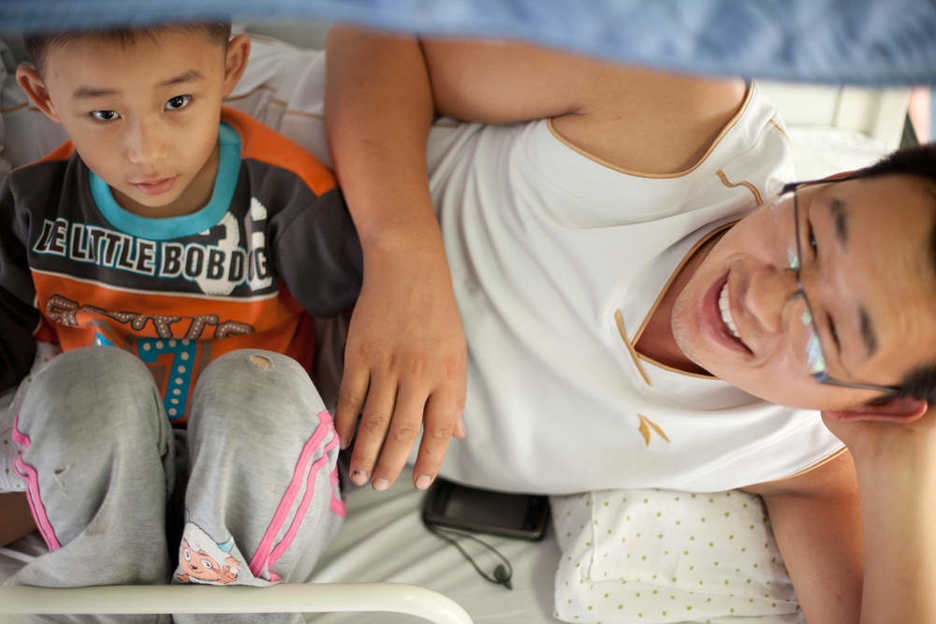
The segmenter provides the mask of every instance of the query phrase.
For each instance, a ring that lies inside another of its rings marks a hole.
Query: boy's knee
[[[272,359],[265,355],[256,354],[248,356],[248,361],[252,364],[258,368],[262,370],[268,370],[272,369],[273,363]]]
[[[288,419],[290,412],[305,420],[324,410],[324,404],[306,370],[292,358],[278,353],[255,349],[242,349],[225,354],[216,360],[201,374],[193,396],[194,411],[226,412],[228,421],[232,419],[232,410],[249,416],[248,420],[256,422],[274,416],[277,420]]]
[[[51,360],[47,366],[36,375],[36,383],[52,378],[58,383],[76,383],[88,384],[97,379],[136,383],[140,381],[147,383],[152,381],[151,375],[143,362],[135,356],[118,348],[101,346],[89,346],[60,354]]]
[[[76,428],[127,426],[152,426],[147,416],[164,418],[153,378],[145,364],[132,354],[112,347],[85,347],[56,356],[45,368],[25,382],[29,384],[20,413],[31,415],[31,419],[57,423],[58,428],[74,424]]]
[[[208,374],[223,375],[256,374],[260,372],[268,372],[280,375],[307,377],[307,373],[300,364],[293,359],[285,355],[271,351],[246,348],[229,352],[219,357],[213,361],[202,376],[203,380]]]
[[[290,357],[274,352],[255,349],[240,349],[226,354],[213,361],[200,377],[198,386],[219,386],[236,395],[243,388],[249,399],[258,398],[266,399],[312,391],[317,397],[317,392],[306,371],[300,364]]]

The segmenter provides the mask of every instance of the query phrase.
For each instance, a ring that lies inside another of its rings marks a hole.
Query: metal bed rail
[[[412,615],[436,624],[473,624],[470,615],[453,600],[439,593],[419,586],[395,583],[320,583],[316,584],[281,584],[264,588],[238,586],[218,587],[202,585],[130,586],[107,586],[78,588],[0,587],[0,622],[3,615],[22,614],[162,614],[177,613],[370,612],[391,612]]]

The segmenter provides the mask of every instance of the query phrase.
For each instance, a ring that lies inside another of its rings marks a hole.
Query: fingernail
[[[367,472],[359,470],[352,470],[350,475],[352,482],[356,485],[361,486],[366,485],[368,480],[368,476]]]
[[[432,478],[428,475],[420,475],[416,481],[416,488],[420,490],[424,490],[428,488],[432,482]]]
[[[379,478],[374,481],[373,488],[378,491],[382,491],[387,489],[390,485],[388,480],[384,478]]]

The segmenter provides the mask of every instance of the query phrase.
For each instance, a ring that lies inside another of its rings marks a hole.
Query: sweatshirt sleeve
[[[13,387],[28,373],[33,362],[36,347],[34,333],[40,321],[39,311],[34,307],[35,291],[28,265],[25,241],[28,228],[28,217],[25,211],[18,209],[12,183],[13,175],[8,175],[0,186],[0,392]]]
[[[305,310],[314,316],[327,317],[351,308],[356,301],[361,288],[363,261],[358,235],[339,188],[333,188],[319,195],[303,185],[293,193],[284,209],[275,216],[270,224],[276,270],[291,293]]]

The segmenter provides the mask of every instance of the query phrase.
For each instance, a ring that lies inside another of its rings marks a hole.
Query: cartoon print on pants
[[[183,574],[176,574],[177,579],[184,583],[195,582],[225,584],[237,581],[239,574],[239,562],[233,557],[227,556],[224,567],[205,550],[195,548],[183,537],[180,547],[179,567]],[[225,545],[219,545],[223,551]]]
[[[185,526],[180,544],[178,568],[174,576],[177,582],[217,585],[223,585],[233,583],[243,585],[268,586],[270,582],[254,577],[234,542],[233,537],[222,543],[216,542],[200,527],[188,520]]]

